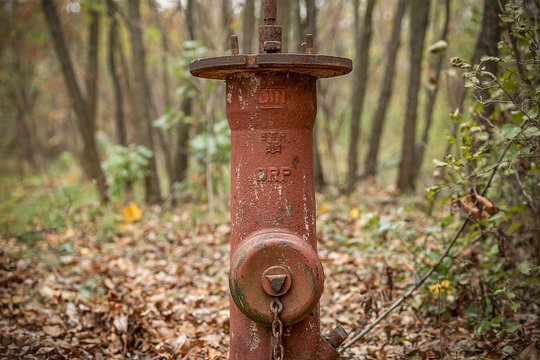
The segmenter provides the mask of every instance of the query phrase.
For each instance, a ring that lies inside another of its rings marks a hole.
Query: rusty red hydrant
[[[318,304],[323,288],[324,275],[322,266],[317,254],[314,184],[313,129],[317,109],[316,100],[316,79],[348,74],[353,67],[350,59],[314,54],[312,35],[307,35],[300,54],[281,54],[281,27],[276,25],[276,0],[263,0],[265,24],[259,28],[259,54],[239,55],[237,36],[231,38],[232,56],[199,59],[190,63],[190,71],[194,76],[226,80],[226,110],[231,130],[231,259],[229,280],[232,300],[230,307],[230,360],[268,360],[272,359],[317,360],[338,359],[339,353],[335,350],[348,335],[340,326],[325,337],[320,334],[319,308]]]

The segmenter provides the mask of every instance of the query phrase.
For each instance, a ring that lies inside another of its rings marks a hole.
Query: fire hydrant
[[[352,61],[345,58],[314,54],[312,35],[308,34],[299,54],[281,53],[282,29],[276,25],[276,0],[263,0],[264,25],[259,28],[259,54],[239,55],[237,36],[231,38],[232,55],[195,60],[190,65],[190,73],[197,77],[226,80],[226,111],[231,131],[231,256],[229,283],[231,296],[230,313],[230,360],[268,360],[272,359],[317,360],[337,359],[340,355],[335,349],[347,338],[347,333],[339,326],[326,336],[320,335],[319,300],[323,290],[324,273],[317,254],[314,179],[313,130],[317,110],[316,99],[316,82],[318,78],[325,78],[348,74],[352,69]]]

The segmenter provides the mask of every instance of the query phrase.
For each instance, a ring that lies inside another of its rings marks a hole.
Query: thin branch
[[[425,282],[439,267],[444,260],[448,255],[463,231],[471,220],[471,215],[466,218],[437,262],[433,266],[421,279],[418,283],[410,289],[399,299],[395,302],[382,314],[373,322],[369,325],[361,332],[354,337],[346,344],[339,348],[340,353],[347,349],[371,331],[377,325],[383,320],[394,310],[398,307],[413,294],[416,290],[422,286]],[[497,162],[497,165],[494,167],[486,185],[481,194],[484,196],[489,188],[496,173],[502,161],[509,149],[513,141],[509,141],[506,145]]]
[[[515,100],[503,87],[497,80],[496,82],[500,88],[507,96],[518,110],[525,115],[530,122],[537,128],[540,130],[540,123],[535,119],[531,118],[531,117]],[[524,125],[524,121],[521,125],[522,126]]]
[[[432,268],[422,278],[415,286],[410,289],[399,299],[395,302],[382,314],[373,322],[369,325],[361,332],[340,348],[338,351],[342,352],[354,344],[368,333],[406,300],[436,271],[442,262],[448,255],[450,251],[461,234],[470,220],[470,216],[468,216],[462,224],[443,254]]]

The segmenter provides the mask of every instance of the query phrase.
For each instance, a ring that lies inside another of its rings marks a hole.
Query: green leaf
[[[529,275],[531,271],[531,266],[526,262],[524,262],[517,265],[517,270],[522,274]]]
[[[540,130],[537,128],[533,126],[529,127],[523,132],[524,137],[525,136],[530,137],[536,136],[540,136]]]
[[[512,302],[511,301],[510,306],[514,312],[518,312],[520,308],[520,304],[516,302]]]
[[[489,61],[500,62],[504,62],[504,60],[498,57],[490,56],[482,56],[480,60],[482,62]]]
[[[472,307],[469,307],[465,310],[465,314],[472,317],[478,317],[482,313],[480,308],[470,306]]]
[[[509,139],[513,139],[521,132],[521,128],[512,124],[505,124],[502,128],[501,130],[504,136]]]
[[[516,355],[517,353],[515,349],[512,346],[508,345],[504,347],[503,346],[502,352],[509,355]]]
[[[487,254],[488,257],[492,257],[498,254],[499,253],[499,249],[498,244],[494,244],[487,253]]]
[[[492,325],[495,320],[496,319],[492,319],[490,320],[486,319],[481,322],[479,327],[477,329],[477,334],[481,334],[482,332],[486,330]]]
[[[433,159],[432,162],[433,160],[433,164],[435,167],[442,168],[440,167],[445,167],[449,166],[448,163],[441,161],[437,159]]]
[[[515,323],[509,322],[505,327],[507,331],[512,333],[518,330],[522,325],[519,323]]]

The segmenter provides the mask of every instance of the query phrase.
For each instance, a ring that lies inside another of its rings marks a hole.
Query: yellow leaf
[[[128,206],[124,206],[123,209],[124,219],[122,220],[126,223],[130,223],[138,221],[141,218],[142,214],[142,210],[133,202],[131,202]]]
[[[434,294],[437,295],[441,292],[441,284],[437,284],[439,283],[429,286],[429,291]]]
[[[75,232],[73,228],[69,227],[66,231],[64,235],[65,238],[69,238],[74,236],[75,234]]]
[[[318,214],[322,214],[328,211],[331,204],[327,202],[322,205],[321,206],[318,210]]]
[[[359,218],[360,214],[360,212],[358,208],[354,208],[350,210],[350,218],[355,219]]]

